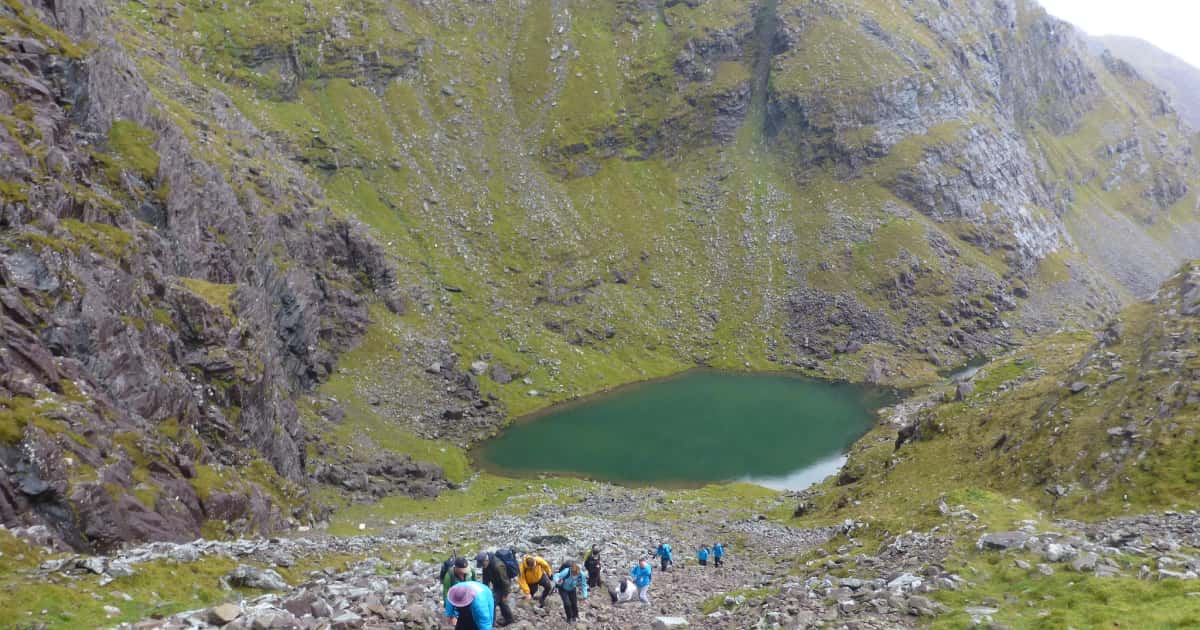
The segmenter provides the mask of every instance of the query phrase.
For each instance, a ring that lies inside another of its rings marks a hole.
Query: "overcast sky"
[[[1200,68],[1200,1],[1194,0],[1038,0],[1051,14],[1073,23],[1091,35],[1105,35],[1109,34],[1135,36],[1148,41]]]

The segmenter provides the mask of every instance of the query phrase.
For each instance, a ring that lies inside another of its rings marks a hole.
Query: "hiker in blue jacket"
[[[700,547],[697,554],[698,561],[701,566],[707,566],[708,559],[710,554],[708,546],[705,544]]]
[[[724,554],[724,548],[721,542],[716,542],[712,548],[712,555],[714,562],[714,567],[718,567],[722,566],[722,561]]]
[[[638,596],[641,601],[648,604],[649,602],[647,591],[651,583],[652,575],[652,570],[645,558],[641,558],[636,566],[631,569],[630,574],[638,591]]]
[[[567,567],[553,576],[553,580],[557,587],[564,606],[567,622],[572,623],[578,621],[579,617],[578,601],[580,593],[585,600],[588,596],[588,587],[586,575],[581,571],[577,561],[571,560]]]
[[[673,562],[671,545],[663,541],[658,547],[655,552],[655,556],[661,558],[661,570],[667,571],[670,564]]]
[[[449,589],[446,599],[446,615],[453,622],[456,630],[493,630],[494,626],[495,601],[490,588],[479,582],[469,581],[457,584]]]

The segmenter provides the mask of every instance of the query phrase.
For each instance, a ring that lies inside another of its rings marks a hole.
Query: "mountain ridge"
[[[1140,73],[1171,96],[1173,106],[1177,109],[1181,118],[1193,129],[1200,128],[1200,69],[1176,56],[1157,47],[1152,43],[1135,37],[1112,35],[1089,37],[1089,44],[1098,55],[1107,49],[1115,56],[1128,62]]]
[[[1062,326],[1099,326],[1136,296],[1149,294],[1198,245],[1195,145],[1156,89],[1113,59],[1090,57],[1076,31],[1028,2],[806,3],[449,3],[395,4],[363,0],[337,7],[270,0],[236,7],[197,1],[163,5],[4,1],[3,20],[18,36],[5,39],[4,155],[3,243],[6,342],[4,515],[6,523],[43,522],[77,547],[324,522],[329,506],[395,492],[428,497],[468,478],[464,447],[493,433],[507,418],[586,393],[699,365],[741,369],[792,369],[816,376],[909,385],[931,382],[940,368],[1037,339]]]

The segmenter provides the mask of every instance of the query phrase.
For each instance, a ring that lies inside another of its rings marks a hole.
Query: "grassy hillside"
[[[817,503],[829,519],[849,514],[872,514],[911,523],[935,518],[938,496],[976,489],[1022,498],[1051,517],[1090,518],[1125,513],[1195,508],[1196,487],[1200,480],[1200,394],[1195,393],[1192,375],[1198,365],[1197,306],[1200,264],[1190,263],[1148,301],[1128,307],[1102,331],[1062,332],[1003,356],[980,371],[965,387],[931,389],[899,408],[892,422],[883,424],[856,445],[841,479],[827,484]],[[914,439],[895,449],[898,428],[907,424],[917,427]]]

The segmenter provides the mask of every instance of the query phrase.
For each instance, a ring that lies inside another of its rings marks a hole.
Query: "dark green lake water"
[[[892,392],[854,384],[825,382],[778,374],[738,374],[696,370],[674,378],[641,384],[562,406],[522,420],[476,450],[476,458],[485,469],[508,474],[557,473],[634,484],[692,485],[710,482],[744,480],[782,489],[804,488],[836,471],[844,461],[842,451],[874,424],[875,410],[896,400]]]

